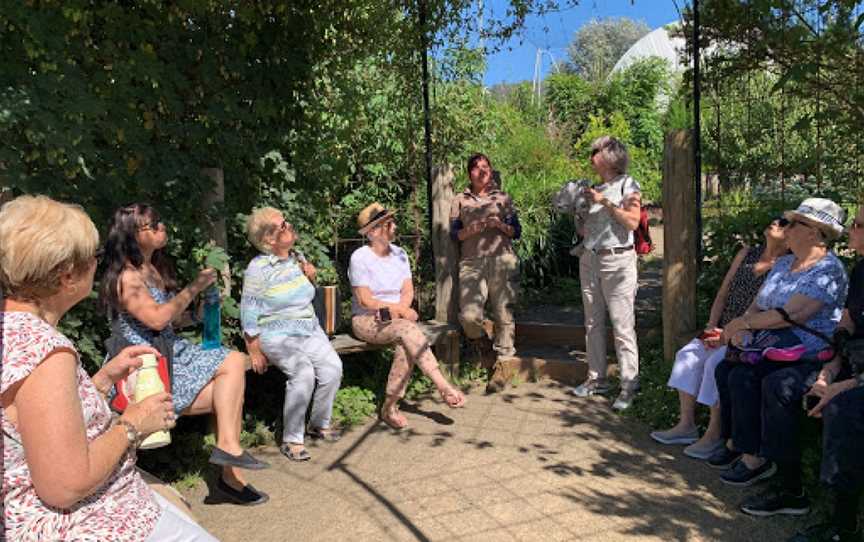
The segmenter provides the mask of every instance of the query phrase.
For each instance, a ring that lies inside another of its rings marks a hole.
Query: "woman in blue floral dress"
[[[216,444],[209,461],[222,467],[222,475],[216,485],[217,489],[232,501],[242,505],[263,504],[269,497],[244,481],[238,469],[261,469],[269,466],[242,449],[240,439],[247,359],[245,354],[223,348],[208,350],[177,336],[172,325],[189,320],[188,307],[196,297],[216,280],[215,269],[203,269],[192,283],[181,289],[177,283],[173,267],[164,249],[167,243],[166,229],[153,208],[145,204],[132,204],[116,210],[112,219],[105,248],[106,270],[101,282],[100,300],[111,316],[115,330],[119,329],[126,342],[134,344],[153,344],[156,333],[172,344],[172,392],[176,413],[191,415],[214,413],[216,420]]]

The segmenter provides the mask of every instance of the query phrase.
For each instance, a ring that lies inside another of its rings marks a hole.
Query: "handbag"
[[[805,360],[806,348],[789,329],[778,329],[774,330],[757,330],[754,334],[753,342],[745,347],[739,347],[729,344],[725,358],[729,361],[756,364],[764,360],[779,362],[793,362]],[[829,347],[819,351],[811,361],[826,362],[834,358],[836,350],[835,340],[829,338],[826,334],[792,320],[787,311],[782,308],[774,308],[790,326],[801,329],[825,342]],[[861,340],[861,350],[862,362],[864,362],[864,340]]]

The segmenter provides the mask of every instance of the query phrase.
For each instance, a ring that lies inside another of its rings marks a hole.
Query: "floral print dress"
[[[162,512],[150,489],[135,470],[136,454],[127,452],[103,485],[92,494],[68,509],[59,509],[48,506],[37,496],[17,427],[3,415],[3,473],[2,494],[5,510],[5,527],[8,540],[47,541],[67,540],[100,542],[105,541],[137,542],[146,540],[154,528]],[[2,379],[0,383],[0,393],[4,393],[12,386],[26,378],[49,355],[59,350],[65,350],[77,354],[71,341],[50,325],[33,314],[22,312],[0,312],[0,327],[2,331]],[[112,415],[107,403],[99,393],[79,362],[77,369],[77,384],[88,441],[92,442],[111,427]]]

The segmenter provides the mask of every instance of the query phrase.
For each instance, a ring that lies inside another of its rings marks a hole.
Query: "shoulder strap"
[[[808,326],[799,323],[792,320],[787,311],[781,307],[774,309],[782,316],[783,320],[790,324],[792,326],[803,330],[819,338],[832,347],[834,346],[833,340],[823,333],[813,329]]]

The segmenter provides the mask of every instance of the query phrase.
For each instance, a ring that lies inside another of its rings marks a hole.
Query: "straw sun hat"
[[[784,211],[783,216],[788,220],[795,220],[809,225],[821,230],[827,239],[836,239],[844,232],[845,212],[838,204],[828,199],[822,198],[807,198],[794,210]]]
[[[358,233],[365,234],[373,228],[385,220],[394,216],[394,212],[387,209],[378,202],[374,202],[359,212],[357,219]]]

